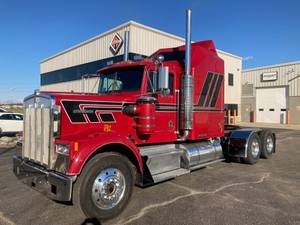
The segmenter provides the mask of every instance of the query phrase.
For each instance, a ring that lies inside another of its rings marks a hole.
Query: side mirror
[[[170,91],[169,88],[169,67],[165,66],[161,66],[159,67],[158,84],[158,90],[161,91],[163,95],[168,95]]]

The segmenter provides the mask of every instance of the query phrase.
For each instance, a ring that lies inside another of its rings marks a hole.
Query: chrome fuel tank
[[[221,145],[219,140],[215,140],[211,141],[205,141],[194,143],[188,143],[180,144],[180,149],[181,149],[185,152],[182,156],[182,163],[183,163],[182,167],[188,169],[195,166],[223,158],[223,153]]]

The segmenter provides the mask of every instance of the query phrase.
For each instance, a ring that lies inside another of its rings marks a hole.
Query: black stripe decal
[[[219,109],[207,109],[201,108],[203,109],[197,109],[197,108],[192,111],[194,112],[222,112],[225,110]],[[156,112],[176,112],[176,110],[173,110],[168,109],[164,110],[156,110]]]
[[[164,107],[160,106],[156,106],[157,109],[176,109],[178,107],[174,106],[176,107],[168,107],[170,106]]]
[[[122,102],[108,102],[88,101],[81,100],[79,101],[73,100],[75,101],[71,100],[62,100],[63,103],[67,103],[70,102],[79,104],[96,105],[117,105],[121,106],[122,104]]]
[[[114,111],[121,112],[121,108],[106,108],[90,107],[86,106],[88,107],[84,107],[84,111],[83,114],[85,114],[88,118],[90,122],[100,122],[96,112],[99,111],[107,111],[112,112]],[[110,120],[101,120],[104,122],[114,122],[114,119]],[[106,113],[102,114],[101,112],[100,117],[102,119],[101,115],[109,115]],[[113,118],[111,114],[110,114],[112,118]],[[107,118],[107,116],[104,117]]]
[[[99,115],[102,121],[105,122],[115,122],[114,117],[113,118],[112,114],[102,114],[102,113]]]
[[[79,106],[80,102],[74,101],[63,101],[61,102],[66,111],[66,112],[69,117],[71,121],[71,122],[76,123],[81,122],[79,123],[86,122],[86,121],[83,114],[80,109]]]
[[[215,107],[219,94],[222,83],[224,77],[223,76],[219,76],[215,90],[211,103],[210,107],[211,105],[211,107]]]
[[[207,75],[206,79],[204,83],[200,97],[198,104],[198,105],[203,106],[205,101],[206,97],[209,87],[211,81],[213,76],[213,73],[209,72]]]
[[[107,111],[121,111],[121,109],[122,103],[118,102],[107,102],[87,101],[80,101],[64,100],[61,102],[72,123],[85,123],[87,122],[84,115],[86,115],[88,118],[90,122],[99,122],[99,120],[97,116],[96,115],[96,110]],[[106,108],[102,105],[116,106],[118,107]],[[83,108],[85,109],[82,111],[79,106],[82,105],[87,105],[87,106]],[[99,105],[99,107],[94,107],[95,105]],[[89,106],[89,105],[93,105],[94,106]]]
[[[177,105],[173,104],[157,104],[157,106],[166,106],[173,107],[177,107]]]
[[[216,80],[217,82],[218,75],[216,74],[214,74],[213,80],[212,80],[209,91],[208,95],[206,99],[205,106],[208,107],[212,97],[215,86]]]
[[[87,107],[83,110],[85,110],[84,114],[87,116],[90,122],[99,122],[99,120],[95,112],[97,112],[95,111],[100,109],[95,108],[91,108]]]
[[[155,111],[159,112],[175,112],[178,110],[170,109],[159,109]]]

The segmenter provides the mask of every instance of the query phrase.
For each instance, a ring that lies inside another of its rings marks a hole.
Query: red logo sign
[[[121,47],[123,43],[123,41],[121,37],[120,38],[119,34],[116,33],[113,37],[113,38],[110,44],[110,49],[112,50],[113,54],[117,54]]]

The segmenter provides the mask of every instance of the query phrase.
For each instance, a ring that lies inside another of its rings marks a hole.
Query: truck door
[[[176,133],[178,121],[177,120],[177,112],[178,110],[176,97],[179,93],[176,91],[177,83],[174,70],[171,66],[169,69],[169,82],[170,92],[166,95],[159,91],[158,89],[155,95],[157,99],[156,112],[155,118],[156,116],[156,131],[154,135],[161,140],[172,141],[176,140]],[[151,88],[149,89],[150,86],[148,81],[148,91],[151,91]],[[157,82],[154,80],[151,78],[152,82]]]

